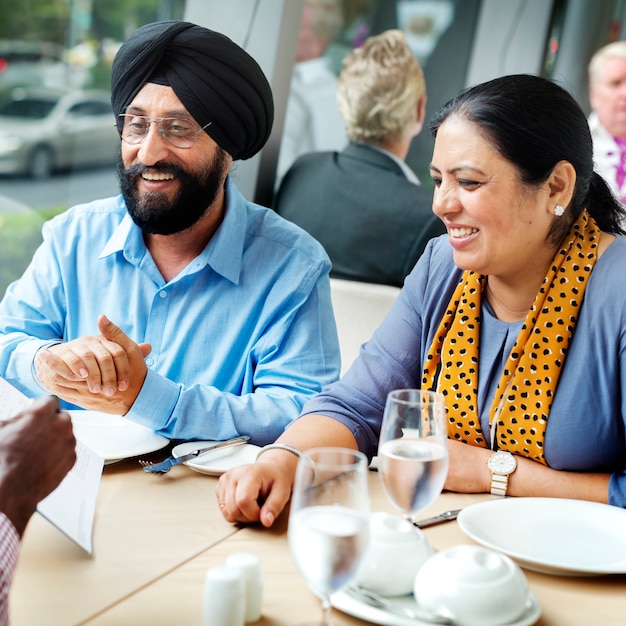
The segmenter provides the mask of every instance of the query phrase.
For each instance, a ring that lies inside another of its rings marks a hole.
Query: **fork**
[[[248,436],[242,436],[225,441],[219,441],[205,447],[192,450],[190,453],[177,457],[171,456],[160,462],[155,464],[149,461],[139,460],[140,464],[146,472],[157,473],[165,473],[169,471],[172,466],[191,460],[214,450],[246,443],[251,438]]]
[[[143,467],[153,466],[155,462],[143,460],[138,460],[139,464]]]

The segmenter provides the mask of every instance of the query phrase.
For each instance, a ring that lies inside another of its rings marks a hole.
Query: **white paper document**
[[[31,400],[23,394],[0,376],[0,421],[6,420],[22,410]]]
[[[82,442],[77,440],[76,453],[77,457],[75,465],[55,490],[39,503],[37,511],[82,548],[90,554],[93,550],[93,528],[96,504],[104,462],[102,458]],[[8,419],[25,408],[31,400],[5,380],[0,377],[0,420]]]

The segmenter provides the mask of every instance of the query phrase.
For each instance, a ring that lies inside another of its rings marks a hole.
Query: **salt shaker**
[[[250,623],[258,621],[261,617],[262,611],[263,580],[260,560],[258,556],[248,553],[241,552],[229,555],[226,560],[226,565],[237,569],[243,574],[245,592],[244,590],[246,608],[245,613],[245,622]]]
[[[203,603],[203,626],[244,626],[246,605],[244,576],[239,568],[224,565],[210,568],[206,573]]]

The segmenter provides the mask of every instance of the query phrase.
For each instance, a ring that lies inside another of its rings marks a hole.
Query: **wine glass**
[[[297,568],[309,587],[322,601],[322,626],[332,625],[330,596],[353,580],[364,556],[369,539],[369,521],[370,505],[367,481],[368,461],[365,455],[357,451],[341,448],[314,448],[302,453],[298,462],[292,496],[288,530],[289,546]]]
[[[378,452],[379,464],[378,468],[384,490],[387,496],[409,521],[413,520],[415,515],[433,502],[441,492],[447,475],[448,465],[447,430],[444,400],[442,394],[432,391],[416,389],[400,389],[389,392],[386,402],[381,429]]]

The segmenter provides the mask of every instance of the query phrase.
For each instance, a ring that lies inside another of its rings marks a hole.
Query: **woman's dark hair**
[[[432,135],[436,137],[439,127],[449,117],[454,115],[479,125],[503,157],[518,168],[522,181],[530,185],[537,185],[547,180],[558,161],[570,162],[577,173],[573,197],[565,214],[570,219],[556,219],[549,235],[552,242],[560,242],[581,211],[586,208],[602,230],[610,233],[625,234],[622,223],[626,223],[626,210],[613,195],[604,179],[593,170],[593,144],[587,120],[581,108],[567,91],[550,80],[532,75],[521,74],[501,77],[464,90],[442,107],[429,122]]]

